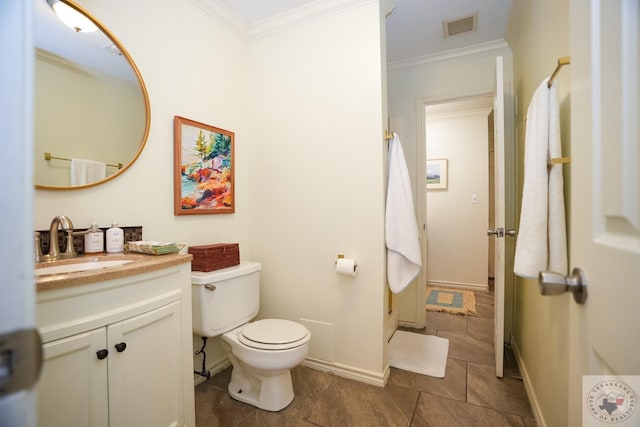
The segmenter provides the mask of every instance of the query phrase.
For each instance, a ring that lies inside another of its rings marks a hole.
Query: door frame
[[[471,91],[453,96],[439,97],[421,97],[416,99],[416,134],[418,138],[416,150],[416,171],[415,182],[417,183],[416,200],[418,215],[418,221],[423,267],[418,277],[418,281],[415,288],[416,296],[416,329],[423,329],[426,325],[426,311],[424,308],[425,290],[427,275],[427,249],[428,238],[426,228],[426,193],[421,185],[423,178],[426,174],[426,129],[425,108],[430,105],[448,103],[467,100],[475,98],[493,97],[496,90],[480,90],[478,91]]]
[[[429,105],[460,101],[483,97],[495,97],[496,87],[487,89],[463,92],[452,96],[434,97],[422,97],[416,98],[415,108],[416,120],[416,134],[418,138],[416,150],[416,182],[421,183],[426,171],[426,132],[425,107]],[[515,138],[515,129],[513,99],[513,77],[512,60],[503,55],[504,61],[504,76],[510,90],[506,95],[511,101],[505,105],[505,121],[506,125],[505,140],[505,171],[506,179],[511,182],[517,182],[517,142]],[[416,288],[416,328],[423,328],[426,324],[423,299],[426,282],[426,267],[427,247],[425,191],[417,190],[416,195],[416,203],[418,207],[418,222],[424,267],[421,271]],[[504,337],[505,341],[511,342],[511,333],[515,316],[514,306],[515,298],[515,282],[512,274],[505,273],[505,296]],[[505,228],[515,230],[517,214],[517,189],[514,185],[506,191],[505,197],[508,208],[505,214]],[[508,239],[505,244],[507,245],[505,262],[512,265],[515,239]]]

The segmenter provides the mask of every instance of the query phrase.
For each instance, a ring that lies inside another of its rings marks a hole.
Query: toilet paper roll
[[[352,277],[356,276],[357,270],[357,261],[353,259],[345,258],[339,258],[336,263],[336,269],[337,273],[352,276]]]

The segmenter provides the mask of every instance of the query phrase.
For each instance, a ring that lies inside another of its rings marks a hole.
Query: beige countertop
[[[36,288],[37,292],[45,291],[81,285],[126,277],[158,270],[192,261],[192,255],[188,254],[149,255],[136,253],[121,253],[117,254],[83,255],[75,258],[48,263],[36,263],[35,268],[40,268],[82,262],[120,260],[132,260],[132,262],[118,266],[74,272],[35,276]]]

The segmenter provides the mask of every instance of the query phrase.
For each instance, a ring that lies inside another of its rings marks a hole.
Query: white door
[[[33,251],[32,210],[33,186],[31,178],[33,172],[32,151],[33,102],[32,98],[33,44],[31,38],[31,21],[33,2],[20,0],[1,0],[0,5],[0,50],[2,57],[0,64],[0,98],[3,105],[0,117],[3,158],[7,160],[0,169],[0,197],[3,207],[2,220],[5,225],[0,243],[0,270],[2,274],[0,304],[0,336],[18,331],[35,328],[35,293],[33,277]],[[4,395],[0,392],[0,424],[30,427],[36,425],[35,394],[34,390],[24,390]],[[0,382],[4,382],[4,376],[8,371],[5,363],[8,359],[0,356]],[[5,353],[4,347],[0,353]]]
[[[495,179],[495,224],[496,228],[495,241],[495,267],[494,290],[494,344],[496,376],[503,378],[504,326],[505,265],[505,154],[504,150],[505,140],[505,105],[504,72],[503,58],[499,56],[496,60],[496,91],[494,99],[494,157]]]
[[[495,244],[494,305],[494,348],[495,354],[496,376],[503,378],[503,367],[505,332],[509,338],[511,329],[513,286],[513,263],[515,247],[516,201],[516,193],[515,182],[517,175],[515,165],[514,120],[511,84],[512,69],[510,59],[507,64],[502,56],[497,56],[496,61],[496,90],[494,98],[494,150],[495,210],[494,229]]]
[[[571,408],[570,419],[572,425],[602,425],[584,409],[584,397],[580,400],[583,375],[640,375],[640,308],[640,120],[639,100],[640,96],[640,3],[636,0],[593,0],[589,3],[571,2],[571,167],[571,201],[570,244],[571,266],[583,268],[588,284],[588,298],[584,305],[571,304],[573,363],[570,367]],[[619,425],[640,425],[640,410],[636,409],[632,422]],[[635,387],[635,395],[640,398],[640,387]]]

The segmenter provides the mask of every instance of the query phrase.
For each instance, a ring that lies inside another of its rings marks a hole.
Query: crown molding
[[[463,58],[467,59],[473,57],[480,57],[504,53],[511,53],[511,50],[505,40],[499,39],[493,41],[482,43],[467,47],[446,51],[408,59],[390,62],[386,65],[388,70],[393,70],[407,68],[433,63],[454,61]]]
[[[376,1],[378,0],[317,0],[313,2],[272,17],[257,22],[249,26],[248,37],[250,41],[261,39],[323,18],[348,11]]]
[[[378,0],[318,0],[272,17],[267,18],[250,25],[229,8],[221,0],[189,0],[195,5],[211,16],[225,22],[239,35],[246,40],[251,41],[261,39],[332,15],[341,13],[376,1]]]
[[[230,26],[241,38],[246,39],[248,38],[249,26],[236,14],[223,3],[218,0],[189,0],[195,5],[204,11],[204,12],[213,17],[221,20]]]
[[[96,77],[89,72],[86,71],[83,67],[76,63],[65,58],[52,53],[48,51],[37,48],[35,50],[35,57],[36,61],[40,61],[57,67],[73,73],[79,74],[85,77],[94,78]]]

